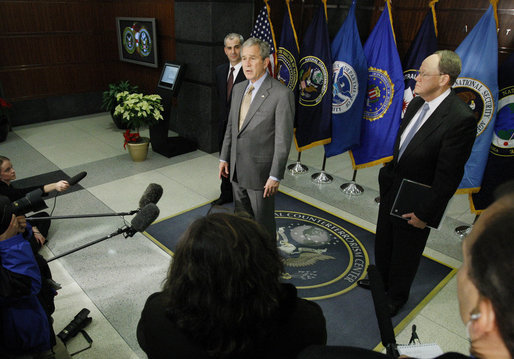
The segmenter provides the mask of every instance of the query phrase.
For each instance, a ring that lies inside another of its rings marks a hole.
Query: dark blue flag
[[[305,33],[300,53],[298,94],[299,102],[296,114],[295,135],[295,141],[298,152],[319,145],[329,143],[331,139],[332,81],[331,71],[332,65],[326,15],[326,0],[322,0],[324,4],[320,6],[311,23]]]
[[[437,41],[435,23],[435,11],[432,4],[432,9],[427,14],[422,24],[403,61],[403,70],[405,86],[403,102],[402,117],[408,105],[415,95],[414,92],[414,88],[416,83],[415,79],[418,71],[424,59],[437,51]]]
[[[333,60],[333,80],[332,119],[332,141],[325,146],[325,156],[330,157],[340,154],[359,144],[360,140],[362,112],[363,113],[367,79],[367,65],[356,22],[355,13],[355,0],[354,0],[347,17],[333,41],[331,49]]]
[[[401,63],[396,46],[392,24],[389,1],[387,1],[384,10],[364,46],[364,52],[367,60],[368,74],[367,91],[361,133],[361,140],[359,146],[351,150],[350,154],[354,170],[390,161],[392,157],[394,144],[400,124],[404,90],[403,73]]]
[[[287,12],[285,12],[283,22],[278,52],[278,58],[277,79],[290,89],[295,93],[295,98],[297,98],[298,88],[297,89],[298,75],[298,67],[299,49],[298,42],[290,10],[289,4],[290,0],[286,0]]]
[[[509,180],[514,180],[514,54],[511,54],[507,60],[500,67],[498,73],[499,88],[498,107],[493,135],[480,192],[472,195],[471,209],[475,214],[479,214],[494,201],[493,193],[497,186]]]
[[[466,164],[463,178],[458,188],[458,193],[469,193],[478,192],[481,184],[487,160],[493,132],[497,108],[498,92],[498,45],[495,19],[493,8],[491,5],[470,33],[466,37],[456,50],[462,61],[462,70],[454,85],[454,89],[458,96],[468,104],[475,114],[477,121],[477,134],[470,157]]]

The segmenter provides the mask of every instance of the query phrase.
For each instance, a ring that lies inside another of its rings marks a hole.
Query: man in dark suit
[[[476,136],[476,122],[471,109],[450,89],[461,71],[461,61],[457,54],[448,50],[442,50],[424,59],[416,79],[415,97],[408,106],[396,139],[392,161],[386,164],[379,172],[380,203],[375,242],[375,260],[384,282],[388,294],[391,315],[395,315],[408,299],[411,285],[416,273],[430,230],[426,224],[438,223],[460,182]],[[403,219],[389,215],[403,178],[431,186],[427,198],[417,203],[413,212],[403,214]],[[362,280],[357,283],[364,288],[368,284],[367,280]]]
[[[231,101],[232,86],[247,79],[242,70],[240,51],[241,46],[244,40],[241,34],[231,33],[224,38],[224,50],[229,62],[216,67],[216,85],[219,107],[218,115],[219,127],[219,132],[218,139],[220,152],[222,146],[227,124]],[[221,177],[222,182],[220,187],[221,193],[220,197],[213,204],[220,205],[234,201],[233,200],[232,188],[229,177]]]
[[[232,182],[236,211],[244,211],[251,215],[270,232],[275,239],[276,233],[274,214],[274,195],[277,193],[280,181],[283,177],[292,140],[295,105],[293,92],[267,74],[266,70],[269,63],[269,45],[263,41],[255,38],[251,38],[243,44],[241,52],[244,74],[248,80],[234,86],[232,96],[231,105],[226,132],[220,156],[219,177],[230,177]]]

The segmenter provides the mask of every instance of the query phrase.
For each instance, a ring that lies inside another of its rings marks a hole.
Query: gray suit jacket
[[[295,106],[293,92],[276,80],[267,75],[252,102],[240,132],[239,128],[239,114],[242,101],[248,81],[244,81],[235,85],[232,91],[231,105],[227,127],[220,156],[220,159],[229,162],[230,179],[234,181],[234,173],[237,173],[237,181],[242,188],[257,190],[262,189],[270,175],[282,180],[290,149],[293,133]]]

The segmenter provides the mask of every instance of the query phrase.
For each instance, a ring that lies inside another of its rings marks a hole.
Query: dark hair
[[[247,352],[264,339],[278,314],[279,304],[282,290],[279,278],[283,270],[283,264],[273,239],[262,227],[252,220],[225,213],[215,213],[199,219],[192,223],[180,240],[164,286],[164,292],[168,299],[168,315],[185,334],[199,344],[211,355],[222,358]]]
[[[514,207],[510,206],[491,216],[487,223],[486,227],[477,237],[470,250],[471,255],[470,278],[478,290],[481,296],[490,300],[494,309],[496,321],[502,338],[512,357],[514,357],[514,263]]]

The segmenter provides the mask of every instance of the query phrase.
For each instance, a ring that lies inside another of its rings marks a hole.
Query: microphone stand
[[[141,210],[139,209],[135,210],[128,212],[106,213],[94,214],[72,215],[53,216],[49,217],[27,217],[27,219],[32,220],[37,220],[58,219],[63,219],[84,218],[109,217],[110,216],[127,216],[132,215],[137,213]]]
[[[137,231],[131,227],[126,226],[122,228],[118,228],[118,230],[108,235],[96,240],[78,247],[53,257],[46,262],[50,262],[57,259],[78,251],[82,249],[86,248],[100,242],[113,237],[120,234],[125,234],[125,238],[134,236],[134,234],[138,232]]]

